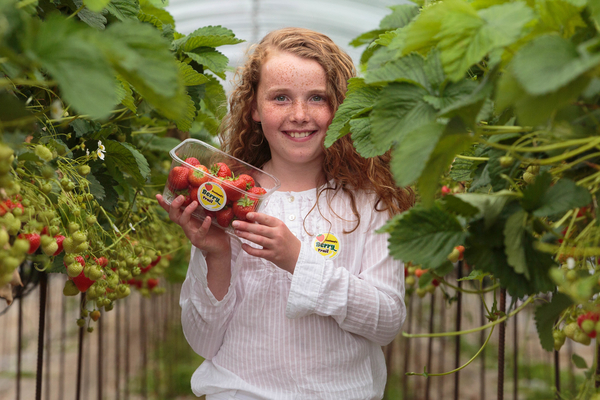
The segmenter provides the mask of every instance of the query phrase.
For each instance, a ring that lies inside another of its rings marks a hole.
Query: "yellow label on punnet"
[[[334,258],[339,254],[341,247],[340,241],[336,236],[331,233],[324,233],[316,236],[313,242],[312,246],[315,251],[321,255],[330,259]]]
[[[211,211],[216,211],[221,210],[225,206],[227,201],[227,197],[223,188],[218,184],[214,182],[205,182],[199,187],[197,196],[199,204],[204,208]]]

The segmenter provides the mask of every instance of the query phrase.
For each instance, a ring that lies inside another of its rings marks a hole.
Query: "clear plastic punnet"
[[[281,184],[277,178],[214,147],[202,141],[194,139],[186,139],[170,151],[172,161],[167,182],[163,192],[163,198],[167,204],[171,204],[174,199],[181,195],[185,196],[184,207],[196,200],[199,205],[192,215],[196,218],[203,221],[209,215],[213,224],[229,233],[234,234],[230,223],[235,219],[244,220],[247,213],[251,211],[261,211],[271,194],[279,188]]]

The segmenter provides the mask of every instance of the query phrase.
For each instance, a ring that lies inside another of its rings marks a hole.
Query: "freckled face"
[[[273,162],[281,162],[298,164],[321,163],[324,156],[322,146],[326,132],[333,116],[327,97],[327,78],[323,67],[315,60],[301,58],[285,51],[271,54],[261,68],[256,100],[253,106],[252,116],[255,121],[260,122],[266,139],[270,146]]]

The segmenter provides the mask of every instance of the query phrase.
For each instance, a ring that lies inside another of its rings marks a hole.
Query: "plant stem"
[[[489,157],[476,157],[472,156],[456,155],[456,158],[475,161],[488,161],[489,159]]]
[[[517,308],[512,312],[492,322],[480,327],[468,330],[462,331],[449,332],[426,334],[415,334],[401,333],[405,337],[413,338],[438,337],[443,337],[454,336],[472,333],[478,332],[497,325],[502,322],[516,314],[526,307],[526,306],[531,303],[536,299],[533,297],[529,297],[522,305]]]
[[[463,289],[449,283],[445,280],[443,278],[439,278],[440,282],[441,283],[455,290],[459,291],[463,293],[472,294],[476,294],[487,293],[492,291],[496,289],[499,285],[500,284],[496,284],[486,289],[478,290],[473,290]]]
[[[427,376],[425,377],[434,376],[443,376],[452,374],[457,372],[463,369],[476,359],[479,355],[484,349],[487,345],[494,331],[494,326],[493,326],[485,341],[475,355],[463,365],[453,370],[442,373],[431,374],[429,373],[419,373],[409,372],[405,375],[410,375]]]

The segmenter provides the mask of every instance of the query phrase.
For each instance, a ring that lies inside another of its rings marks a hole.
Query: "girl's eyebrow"
[[[279,87],[272,87],[264,91],[268,94],[276,92],[286,92],[292,90],[288,87],[283,86]],[[325,87],[321,88],[317,88],[313,89],[307,91],[307,93],[312,94],[325,94],[327,91]]]

